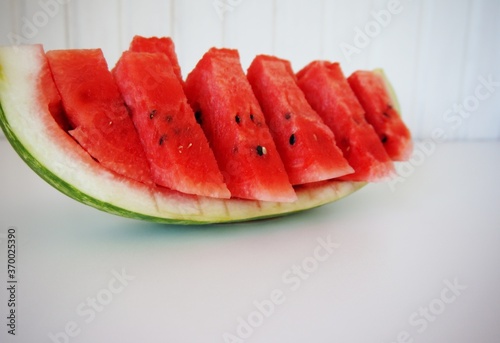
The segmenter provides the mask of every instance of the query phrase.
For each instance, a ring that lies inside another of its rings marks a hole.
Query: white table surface
[[[253,223],[190,227],[160,225],[116,217],[78,203],[53,189],[26,166],[3,138],[0,148],[0,342],[355,342],[445,342],[500,342],[500,142],[480,143],[443,143],[417,164],[393,190],[388,184],[372,184],[343,200],[302,214]],[[6,233],[10,226],[17,230],[17,288],[16,337],[8,335],[7,248]],[[321,240],[334,242],[329,252],[320,245]]]

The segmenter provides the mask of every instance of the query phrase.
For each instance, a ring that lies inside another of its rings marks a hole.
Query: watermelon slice
[[[340,177],[344,180],[367,181],[371,182],[386,181],[395,173],[394,166],[372,126],[364,119],[365,112],[349,85],[338,63],[332,63],[325,61],[312,61],[297,74],[299,87],[303,90],[308,101],[332,130],[335,136],[337,144],[350,164],[354,169],[355,173]]]
[[[69,132],[89,154],[107,168],[117,173],[145,183],[152,184],[151,172],[136,130],[128,114],[127,109],[111,74],[108,69],[106,61],[100,48],[87,50],[60,50],[47,52],[47,56],[57,89],[61,95],[63,107],[71,128]],[[57,112],[56,117],[62,115]]]
[[[223,198],[230,198],[231,194],[224,183],[223,178],[216,161],[200,126],[196,123],[194,114],[188,103],[182,87],[167,56],[161,53],[144,53],[125,51],[114,69],[114,75],[125,101],[131,112],[132,119],[138,131],[149,162],[155,183],[184,193]]]
[[[207,52],[188,76],[185,83],[185,91],[190,103],[197,113],[196,118],[200,123],[214,151],[215,156],[223,173],[227,185],[232,195],[239,198],[269,201],[292,202],[296,200],[296,196],[265,121],[264,115],[240,64],[239,55],[236,50],[212,48]]]
[[[175,74],[181,83],[182,85],[183,81],[181,70],[175,50],[175,45],[170,37],[145,37],[136,35],[133,39],[128,50],[138,52],[163,53],[167,56],[171,63]]]
[[[292,70],[290,62],[273,56],[259,55],[254,59],[249,68],[247,75],[256,96],[260,103],[279,153],[283,161],[291,183],[295,185],[325,180],[345,175],[354,172],[343,156],[341,151],[336,145],[333,133],[323,122],[321,118],[310,106],[303,93],[297,85],[295,76]]]
[[[19,155],[34,171],[55,188],[78,201],[104,211],[126,217],[157,222],[185,224],[200,224],[241,221],[277,216],[313,208],[342,198],[361,188],[366,183],[339,181],[326,181],[296,188],[297,201],[290,203],[267,202],[237,199],[218,199],[184,194],[161,187],[150,186],[112,172],[94,159],[58,124],[50,110],[57,108],[58,94],[50,89],[55,90],[48,63],[42,45],[27,45],[12,47],[0,47],[0,126],[13,147]]]
[[[398,161],[404,161],[409,159],[413,150],[413,146],[410,132],[402,120],[396,103],[391,96],[391,88],[382,70],[378,69],[373,71],[356,71],[347,79],[350,85],[364,109],[366,114],[366,120],[373,126],[391,159]]]

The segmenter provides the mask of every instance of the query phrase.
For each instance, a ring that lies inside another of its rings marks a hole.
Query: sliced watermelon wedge
[[[270,202],[234,199],[217,199],[190,195],[154,186],[150,186],[110,171],[94,159],[66,132],[60,126],[51,113],[54,95],[49,89],[54,87],[48,63],[42,45],[31,45],[12,47],[0,47],[0,126],[13,147],[19,155],[34,171],[55,188],[78,201],[104,211],[126,217],[164,223],[197,224],[243,221],[261,218],[278,216],[308,209],[338,200],[361,188],[365,183],[335,181],[329,181],[296,188],[297,201],[289,203]]]
[[[170,61],[172,65],[174,72],[182,85],[183,81],[181,70],[175,49],[175,45],[173,41],[170,37],[145,37],[136,35],[133,39],[128,50],[136,52],[162,53],[166,55]]]
[[[213,149],[229,190],[234,197],[257,200],[287,202],[293,202],[297,199],[267,125],[264,115],[241,66],[238,50],[229,49],[220,49],[212,48],[204,54],[202,58],[188,76],[185,83],[185,92],[190,103],[197,113],[199,121]]]
[[[181,84],[176,76],[170,60],[163,53],[148,53],[125,51],[114,69],[114,74],[120,90],[131,113],[132,119],[138,131],[149,161],[155,183],[184,193],[221,198],[230,198],[231,194],[224,183],[223,178],[212,151],[200,126],[196,123],[194,114],[188,103]]]
[[[291,183],[295,185],[320,181],[335,178],[355,172],[343,156],[341,150],[337,147],[333,133],[324,123],[321,118],[311,107],[296,82],[296,78],[289,61],[266,55],[258,55],[251,64],[248,70],[247,75],[256,96],[261,106],[272,135],[285,166]]]
[[[410,158],[413,148],[412,138],[409,130],[401,119],[399,107],[396,100],[393,99],[391,87],[383,71],[379,69],[372,71],[359,70],[353,73],[348,79],[350,85],[364,109],[366,114],[366,120],[373,126],[385,148],[390,158],[396,161],[404,161]]]
[[[392,177],[395,171],[392,161],[389,157],[374,129],[365,119],[365,112],[351,88],[338,63],[333,63],[326,61],[313,61],[297,73],[298,83],[312,107],[317,111],[334,133],[338,146],[342,149],[344,156],[355,171],[355,173],[340,177],[344,180],[377,182],[386,181]]]
[[[96,159],[104,166],[117,173],[148,184],[153,184],[150,168],[136,130],[129,116],[124,102],[109,70],[101,49],[76,49],[72,50],[56,50],[46,53],[55,83],[61,97],[64,111],[71,127],[69,132],[90,155]]]

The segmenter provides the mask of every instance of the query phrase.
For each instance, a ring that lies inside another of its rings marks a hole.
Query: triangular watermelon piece
[[[369,71],[361,70],[353,73],[348,79],[350,85],[364,109],[366,114],[366,120],[373,126],[391,159],[398,161],[404,161],[409,159],[413,149],[413,145],[410,132],[402,120],[397,105],[390,95],[390,87],[382,70]]]
[[[297,74],[299,86],[304,92],[307,99],[313,108],[318,112],[325,122],[332,130],[335,136],[337,144],[343,152],[344,156],[356,172],[342,177],[342,180],[365,181],[375,182],[388,180],[395,172],[393,164],[374,129],[365,119],[365,112],[352,90],[338,63],[333,63],[326,61],[312,61]]]
[[[71,128],[69,132],[88,153],[105,167],[117,173],[148,184],[152,184],[150,168],[136,130],[129,116],[125,105],[108,67],[101,49],[77,49],[73,50],[54,50],[46,53],[56,86],[61,96],[64,110]],[[59,118],[59,125],[64,126]]]
[[[297,199],[266,123],[263,113],[241,66],[237,50],[212,48],[203,56],[194,69],[188,76],[185,83],[186,94],[211,145],[228,187],[234,197],[270,201],[292,202]]]
[[[159,185],[185,193],[228,199],[231,195],[224,183],[223,178],[213,154],[201,128],[196,122],[193,111],[188,103],[181,84],[176,75],[169,59],[163,53],[143,53],[127,51],[123,53],[113,72],[120,90],[131,112],[132,119],[138,131],[148,159],[150,163],[154,181]]]
[[[247,77],[261,106],[272,135],[285,166],[291,183],[295,185],[326,180],[342,176],[354,172],[336,145],[333,133],[323,122],[321,118],[311,107],[296,82],[296,78],[289,61],[266,55],[258,55],[251,64],[248,70]]]
[[[130,45],[129,50],[137,52],[164,53],[169,59],[172,65],[175,74],[181,83],[183,83],[183,80],[181,70],[175,50],[175,45],[173,41],[170,37],[146,37],[135,35]]]

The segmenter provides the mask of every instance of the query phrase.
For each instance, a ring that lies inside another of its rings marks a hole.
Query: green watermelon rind
[[[168,192],[164,193],[137,183],[131,183],[107,171],[89,157],[83,150],[79,151],[81,155],[75,150],[68,154],[63,147],[50,133],[57,126],[48,113],[44,113],[44,118],[50,118],[50,122],[41,126],[30,121],[38,116],[39,109],[25,105],[32,100],[15,93],[16,101],[21,101],[19,109],[16,102],[7,95],[8,104],[3,104],[0,95],[0,125],[12,147],[27,165],[46,182],[64,194],[77,201],[105,212],[128,218],[160,223],[192,225],[231,222],[240,222],[287,215],[327,204],[340,199],[358,190],[366,184],[361,182],[329,181],[314,185],[297,188],[298,201],[291,203],[277,203],[235,199],[224,200],[190,196]],[[131,198],[118,198],[114,195],[95,193],[95,188],[90,189],[88,184],[105,182],[113,187],[131,187],[129,191],[121,192],[116,188],[111,189],[122,195],[130,196],[139,195],[139,199],[153,197],[153,206]],[[68,157],[71,166],[64,165],[56,167],[51,159],[47,160],[47,152]],[[72,169],[71,159],[78,162],[80,158],[87,160],[90,174],[84,171]],[[18,86],[24,82],[33,82],[33,74],[12,81]],[[9,87],[3,71],[4,66],[0,65],[0,84]],[[78,188],[66,180],[76,180],[68,176],[68,172],[80,179]],[[78,149],[79,145],[68,138],[73,143],[69,144],[71,149]],[[40,137],[42,142],[46,142],[47,146],[40,146]],[[27,135],[27,132],[38,132],[34,135]],[[28,92],[25,97],[34,96]],[[82,185],[81,179],[87,182]],[[6,93],[13,95],[10,90]]]

